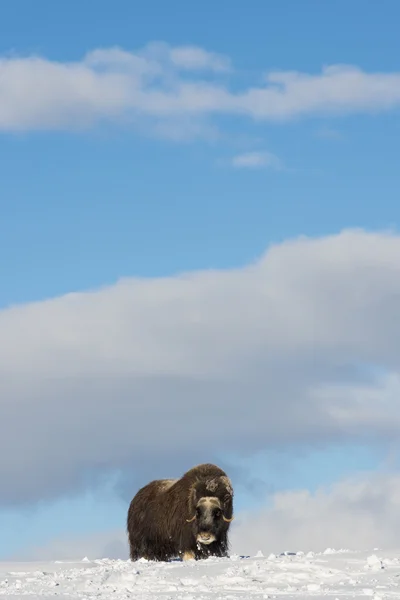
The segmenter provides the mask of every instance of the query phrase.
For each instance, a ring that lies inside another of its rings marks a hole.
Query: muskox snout
[[[215,541],[216,539],[215,535],[210,532],[203,532],[203,531],[198,533],[197,537],[197,541],[202,544],[208,545]]]

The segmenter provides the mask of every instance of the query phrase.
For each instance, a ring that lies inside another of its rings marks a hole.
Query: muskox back
[[[224,471],[213,464],[203,464],[189,470],[179,479],[165,479],[152,481],[140,489],[130,503],[127,519],[127,527],[131,560],[142,559],[163,561],[180,556],[184,558],[201,558],[212,555],[227,556],[228,544],[227,534],[233,511],[233,491],[229,480]]]

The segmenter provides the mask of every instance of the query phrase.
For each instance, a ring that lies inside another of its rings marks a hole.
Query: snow
[[[129,561],[105,559],[91,560],[87,557],[79,561],[63,562],[59,561],[51,562],[0,563],[0,597],[17,598],[72,600],[110,599],[119,600],[218,600],[285,598],[300,598],[334,600],[343,600],[358,598],[377,600],[400,598],[400,552],[385,552],[375,549],[370,552],[359,552],[329,549],[321,553],[305,552],[290,552],[264,557],[260,551],[253,557],[241,557],[236,555],[222,559],[212,558],[205,561],[154,563],[142,560],[134,563]]]

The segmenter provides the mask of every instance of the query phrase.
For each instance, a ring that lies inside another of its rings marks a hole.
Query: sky
[[[398,521],[395,505],[399,492],[400,283],[399,188],[400,124],[399,4],[393,0],[378,3],[281,0],[190,4],[183,1],[132,3],[126,0],[57,3],[4,0],[0,25],[0,278],[0,479],[0,558],[117,554],[124,550],[127,505],[139,486],[156,477],[177,477],[196,463],[212,461],[226,468],[234,484],[237,519],[231,529],[238,552],[353,544],[392,544]]]

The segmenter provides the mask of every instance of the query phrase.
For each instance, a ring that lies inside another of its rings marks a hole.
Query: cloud
[[[237,168],[253,169],[266,168],[270,168],[276,170],[280,170],[284,167],[281,161],[278,157],[271,153],[265,152],[249,152],[242,154],[233,157],[232,161],[232,165]]]
[[[244,454],[275,447],[327,444],[340,441],[388,443],[398,437],[400,418],[398,407],[400,363],[399,339],[400,335],[400,236],[352,230],[314,239],[302,237],[269,247],[259,260],[243,268],[196,272],[155,279],[126,278],[108,287],[0,310],[0,479],[8,483],[0,488],[0,504],[11,505],[54,497],[86,485],[90,474],[118,471],[146,479],[154,475],[174,476],[198,461],[213,460],[232,451]]]
[[[370,551],[374,548],[393,549],[398,548],[398,532],[400,521],[398,508],[400,500],[400,474],[368,472],[363,474],[355,474],[328,487],[321,487],[313,493],[305,489],[292,490],[275,493],[260,509],[236,512],[230,535],[232,553],[253,555],[260,550],[266,555],[286,551],[320,552],[328,548]],[[122,528],[84,536],[64,536],[39,547],[30,548],[10,559],[39,560],[51,560],[82,559],[85,555],[92,559],[101,558],[128,558],[128,548],[126,532]]]
[[[101,558],[120,559],[127,560],[129,557],[129,551],[126,532],[122,529],[108,530],[85,535],[65,535],[51,540],[45,544],[25,549],[9,557],[9,560],[39,561],[60,560],[82,560],[85,556],[92,560]]]
[[[180,68],[191,70],[209,70],[217,72],[229,72],[231,69],[231,63],[229,58],[215,53],[208,52],[201,48],[193,46],[182,47],[172,48],[170,51],[170,57],[173,64]]]
[[[232,529],[232,546],[237,552],[254,554],[260,549],[263,553],[289,551],[322,551],[328,548],[358,550],[371,550],[375,547],[389,549],[398,547],[398,537],[397,532],[400,525],[398,506],[400,499],[400,475],[396,474],[369,473],[365,475],[355,475],[348,479],[338,482],[329,488],[320,488],[314,494],[306,490],[296,490],[281,492],[274,495],[272,505],[251,513],[239,515],[236,527]]]
[[[172,46],[160,42],[149,44],[134,53],[117,47],[91,50],[78,62],[61,62],[38,56],[3,56],[0,61],[0,131],[21,131],[51,129],[78,129],[90,127],[100,122],[130,123],[140,128],[146,124],[153,131],[167,122],[175,123],[181,118],[185,121],[209,118],[222,115],[283,122],[294,118],[359,113],[372,113],[396,109],[400,104],[400,72],[366,72],[352,65],[332,65],[315,74],[292,71],[273,71],[265,73],[263,86],[241,87],[229,82],[226,77],[235,75],[230,58],[195,46]]]

